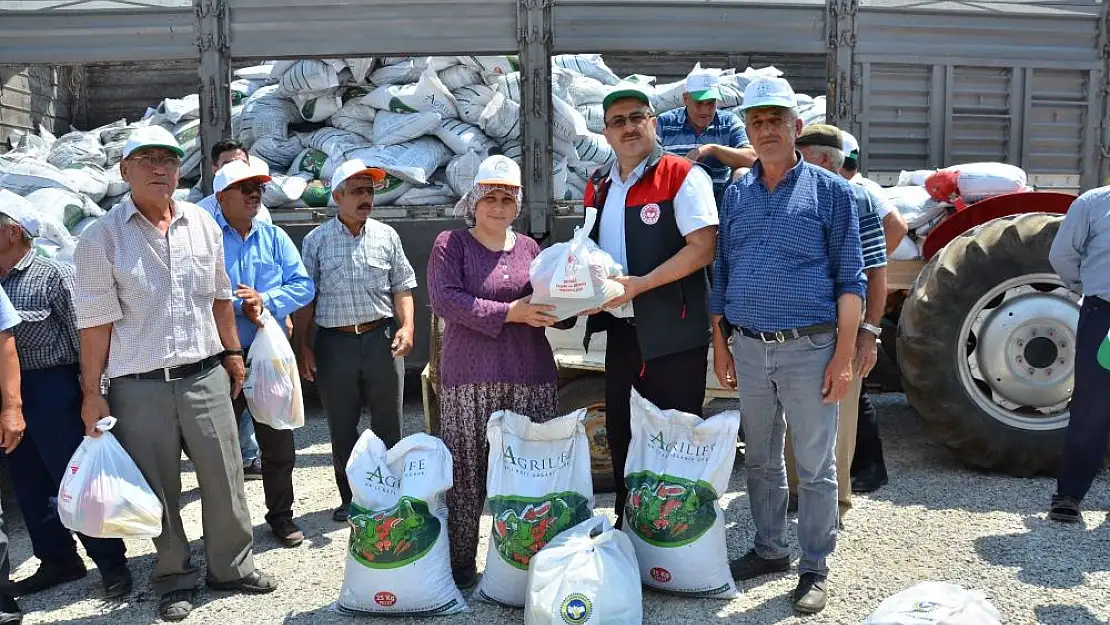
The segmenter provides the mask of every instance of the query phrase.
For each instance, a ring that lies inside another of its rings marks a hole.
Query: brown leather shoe
[[[272,527],[272,532],[283,545],[285,548],[294,548],[303,543],[305,537],[301,529],[291,520],[288,520],[279,522]]]

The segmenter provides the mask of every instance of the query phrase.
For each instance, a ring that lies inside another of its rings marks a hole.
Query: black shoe
[[[106,570],[101,572],[104,589],[104,595],[105,599],[118,599],[130,595],[133,589],[133,581],[132,576],[126,564],[112,569]]]
[[[334,510],[332,517],[333,521],[340,523],[344,523],[348,521],[350,503],[346,503]]]
[[[459,590],[465,590],[474,587],[477,583],[477,573],[476,566],[472,565],[464,570],[452,571],[453,578],[456,586]]]
[[[301,529],[291,520],[280,521],[271,527],[272,531],[285,548],[294,548],[303,543],[305,537]]]
[[[859,494],[875,492],[888,483],[888,476],[885,467],[881,465],[873,465],[873,466],[856,474],[851,480],[851,484],[852,492]]]
[[[1080,504],[1080,500],[1074,497],[1057,495],[1052,498],[1048,515],[1049,520],[1065,523],[1079,523],[1082,519]]]
[[[163,620],[172,622],[184,620],[190,614],[193,609],[197,594],[195,589],[172,591],[161,596],[158,607],[159,611],[159,615]]]
[[[244,480],[251,481],[263,480],[262,467],[260,459],[256,458],[248,465],[243,468]]]
[[[827,603],[827,579],[815,573],[804,573],[801,577],[792,597],[794,611],[804,614],[817,614],[825,608]]]
[[[14,596],[25,596],[35,594],[59,585],[83,579],[87,574],[87,569],[81,561],[64,565],[44,564],[32,575],[11,585]]]
[[[769,574],[784,572],[788,571],[790,567],[790,560],[789,556],[777,559],[765,559],[757,555],[753,548],[739,560],[730,561],[729,566],[732,577],[737,580],[746,580]]]
[[[23,615],[14,597],[7,594],[0,594],[0,625],[17,625],[22,622]]]
[[[241,579],[228,582],[217,582],[213,580],[208,580],[207,585],[210,589],[218,591],[235,591],[250,594],[265,594],[273,592],[277,589],[278,585],[275,579],[270,575],[257,569]]]

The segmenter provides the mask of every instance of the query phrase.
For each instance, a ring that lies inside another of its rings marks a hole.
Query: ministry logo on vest
[[[644,206],[641,210],[640,217],[643,223],[647,225],[654,225],[660,220],[661,210],[659,204],[651,203]]]

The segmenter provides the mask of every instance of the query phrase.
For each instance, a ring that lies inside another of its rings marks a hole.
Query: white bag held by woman
[[[924,582],[896,594],[884,600],[862,625],[1000,625],[1000,614],[981,592],[967,590],[957,585],[941,582]]]
[[[452,614],[469,610],[452,577],[447,529],[446,493],[453,484],[451,454],[441,440],[423,433],[409,435],[387,451],[384,442],[368,429],[359,437],[346,468],[353,495],[349,520],[352,529],[347,549],[344,579],[337,606],[338,612],[351,615],[432,616]]]
[[[589,519],[560,534],[533,558],[529,566],[527,598],[524,617],[525,625],[638,625],[642,624],[643,608],[642,591],[635,552],[627,536],[613,528],[606,517],[598,516]]]
[[[571,241],[552,245],[540,252],[530,265],[530,280],[534,290],[530,303],[555,306],[555,310],[549,313],[560,321],[590,310],[602,307],[607,302],[624,294],[623,285],[611,279],[622,274],[621,268],[609,254],[601,249],[589,236],[597,218],[597,210],[592,207],[586,207],[584,224],[576,229]]]
[[[162,504],[145,480],[137,466],[110,431],[118,420],[109,416],[97,421],[96,429],[103,434],[96,438],[86,436],[71,458],[67,470],[62,478],[58,495],[58,516],[64,527],[94,538],[153,538],[161,535]]]
[[[594,504],[590,460],[590,449],[585,427],[586,409],[540,423],[532,422],[528,417],[509,411],[499,411],[492,414],[486,427],[489,446],[487,486],[488,507],[493,520],[485,570],[474,596],[482,600],[520,608],[526,604],[529,565],[532,557],[562,532],[590,518]]]
[[[304,409],[301,385],[295,355],[283,330],[274,317],[267,310],[262,313],[263,324],[249,350],[250,372],[243,386],[243,392],[252,416],[257,421],[277,430],[295,429],[304,426]]]
[[[623,515],[623,527],[635,549],[643,584],[656,590],[693,597],[729,599],[741,596],[728,566],[724,516],[717,499],[726,491],[735,458],[740,416],[738,411],[723,412],[707,419],[675,410],[661,410],[632,389],[631,398],[631,441],[623,475],[629,492]]]

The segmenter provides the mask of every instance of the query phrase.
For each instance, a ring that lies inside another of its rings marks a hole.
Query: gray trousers
[[[243,578],[255,570],[252,553],[253,531],[244,491],[242,462],[239,448],[237,423],[232,408],[229,377],[223,367],[217,367],[191,377],[169,383],[158,380],[112,379],[108,398],[111,412],[119,421],[112,431],[137,465],[163,505],[162,534],[153,540],[158,556],[152,576],[153,589],[157,595],[195,588],[199,579],[199,570],[192,564],[190,548],[180,513],[181,477],[181,454],[184,446],[194,464],[201,493],[204,544],[209,580],[227,582]]]
[[[369,408],[372,430],[389,448],[397,443],[401,436],[404,359],[391,356],[391,343],[394,332],[392,325],[386,324],[369,333],[358,335],[320,328],[315,341],[317,368],[316,382],[329,427],[334,473],[342,504],[347,505],[353,496],[346,475],[346,466],[360,433],[358,428],[364,406]]]
[[[788,556],[787,529],[788,485],[784,458],[786,431],[789,426],[799,482],[798,540],[802,551],[798,572],[828,576],[827,557],[835,551],[837,537],[838,493],[835,452],[838,426],[838,404],[824,404],[822,393],[824,372],[835,350],[836,333],[829,333],[769,344],[737,333],[732,346],[746,443],[745,460],[749,501],[756,532],[753,549],[761,558],[774,559]]]

